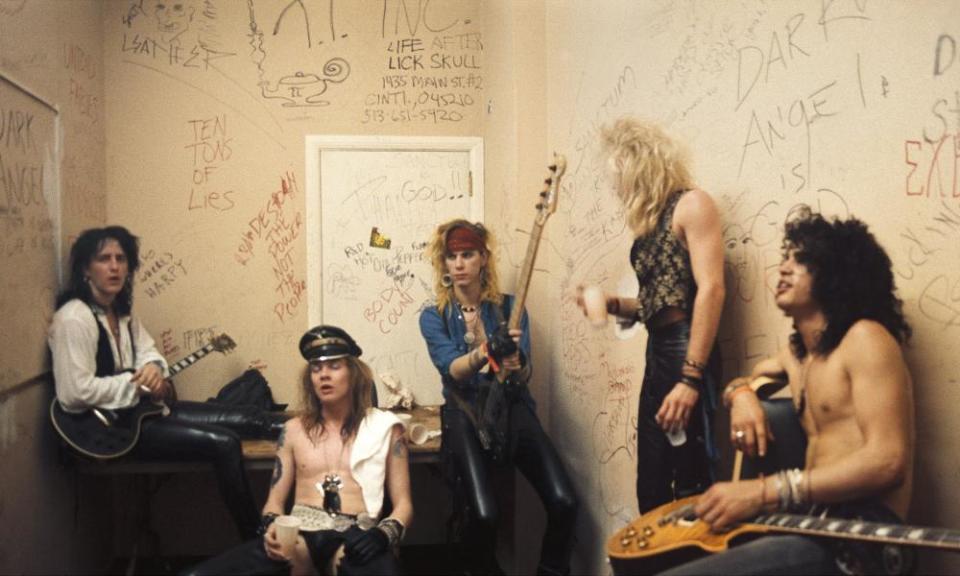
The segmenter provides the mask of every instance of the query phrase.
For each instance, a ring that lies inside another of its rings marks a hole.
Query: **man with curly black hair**
[[[773,377],[788,383],[808,442],[803,469],[784,470],[764,478],[716,484],[699,499],[694,511],[716,532],[768,511],[809,511],[812,505],[858,504],[858,509],[887,518],[905,518],[910,503],[914,458],[914,410],[911,378],[900,347],[912,335],[896,294],[890,259],[863,222],[855,218],[829,220],[805,210],[787,225],[775,299],[778,307],[794,321],[789,348],[756,364],[750,377],[734,379],[724,391],[724,404],[731,408],[731,441],[749,455],[764,455],[771,437],[763,409],[749,382],[759,377]],[[674,568],[669,574],[702,574],[836,573],[839,561],[847,561],[830,542],[800,535],[767,536],[722,553]],[[869,569],[877,550],[869,550],[857,560]]]

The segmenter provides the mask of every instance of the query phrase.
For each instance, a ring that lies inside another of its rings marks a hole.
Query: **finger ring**
[[[745,437],[745,432],[742,430],[738,430],[737,432],[736,430],[735,436],[738,440],[743,439],[744,435]]]

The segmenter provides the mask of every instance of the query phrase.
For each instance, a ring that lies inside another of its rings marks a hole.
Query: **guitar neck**
[[[960,551],[960,531],[942,528],[922,527],[857,520],[788,514],[771,514],[758,517],[751,524],[763,526],[765,530],[794,533],[834,538],[849,539],[892,544],[931,547]]]
[[[173,377],[179,372],[192,365],[202,358],[209,354],[214,348],[213,344],[208,344],[203,347],[193,352],[184,358],[169,366],[169,377]]]
[[[515,299],[508,323],[508,328],[512,329],[519,328],[526,299],[542,234],[544,223],[537,219],[534,223],[528,243],[527,249],[522,269],[518,277],[515,292]]]

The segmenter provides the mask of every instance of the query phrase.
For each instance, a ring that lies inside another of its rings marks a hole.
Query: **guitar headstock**
[[[560,181],[566,169],[566,161],[565,156],[554,153],[554,163],[549,167],[550,175],[545,181],[545,185],[544,190],[540,193],[541,199],[537,206],[538,211],[536,220],[538,224],[543,225],[549,217],[556,211],[559,193]]]
[[[226,353],[233,350],[236,346],[236,343],[227,335],[223,333],[211,339],[210,344],[216,352]]]

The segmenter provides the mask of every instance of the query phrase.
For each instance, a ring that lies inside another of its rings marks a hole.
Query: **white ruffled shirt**
[[[352,476],[361,487],[365,506],[368,514],[373,518],[378,518],[383,505],[387,458],[391,445],[392,429],[396,425],[406,426],[393,412],[370,408],[361,423],[351,452],[350,463]]]
[[[137,404],[139,397],[138,389],[131,383],[132,373],[126,372],[104,377],[96,377],[96,360],[99,334],[97,323],[103,326],[108,338],[117,372],[126,368],[136,370],[151,362],[159,362],[163,367],[164,376],[168,373],[167,362],[157,349],[153,339],[140,322],[128,316],[119,317],[120,333],[119,345],[111,333],[105,311],[97,306],[89,306],[81,300],[73,299],[64,304],[56,312],[48,332],[48,341],[52,354],[53,370],[57,397],[64,410],[70,412],[81,412],[93,407],[112,409],[126,408]],[[136,343],[136,358],[130,340],[131,332]]]

